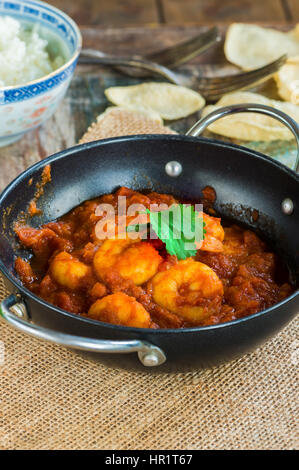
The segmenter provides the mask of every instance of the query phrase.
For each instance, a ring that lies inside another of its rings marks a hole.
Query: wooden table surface
[[[224,38],[227,23],[234,21],[253,21],[273,25],[282,29],[289,29],[299,16],[299,0],[150,0],[112,0],[108,1],[90,0],[52,0],[50,2],[70,14],[80,26],[85,47],[99,48],[106,52],[117,54],[145,53],[170,45],[197,34],[207,28],[208,24],[218,25]],[[103,92],[104,88],[113,84],[120,85],[135,83],[134,79],[130,79],[110,70],[92,66],[81,66],[76,69],[75,76],[66,97],[52,118],[39,128],[27,134],[17,143],[0,149],[0,191],[18,174],[37,161],[49,155],[76,144],[89,125],[108,105]],[[225,61],[222,42],[198,58],[194,59],[190,65],[186,67],[185,73],[193,73],[200,63],[203,74],[230,72],[232,66]],[[182,132],[198,118],[194,115],[182,125],[178,123],[173,128]]]
[[[299,20],[299,0],[51,0],[50,3],[60,8],[72,16],[76,22],[82,25],[99,25],[107,27],[115,26],[122,27],[130,25],[171,24],[199,23],[203,24],[235,21],[266,22],[294,22]]]

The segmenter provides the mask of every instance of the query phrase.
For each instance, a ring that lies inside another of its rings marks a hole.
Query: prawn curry
[[[147,208],[144,227],[150,222],[149,209],[154,205],[164,205],[166,209],[180,203],[171,195],[153,193],[145,194],[123,187],[113,194],[105,195],[83,203],[61,218],[37,228],[16,224],[15,231],[22,245],[31,250],[33,254],[30,259],[16,258],[15,269],[24,286],[46,301],[74,314],[82,315],[95,320],[131,327],[148,328],[178,328],[216,324],[233,320],[252,314],[271,306],[290,295],[292,288],[288,281],[288,274],[279,259],[255,233],[237,225],[225,226],[209,206],[197,216],[204,221],[204,238],[185,256],[179,256],[168,249],[162,237],[143,237],[148,228],[135,233],[134,238],[128,229],[134,217],[127,217],[124,224],[118,212],[118,201],[120,196],[125,197],[127,208],[137,204]],[[99,238],[97,232],[98,224],[107,214],[97,212],[99,205],[114,207],[115,213],[116,233],[109,237],[109,220],[105,222],[106,238]]]

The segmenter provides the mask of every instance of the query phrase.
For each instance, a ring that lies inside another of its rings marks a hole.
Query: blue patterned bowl
[[[49,42],[54,51],[59,55],[63,54],[66,62],[62,66],[46,76],[19,86],[12,86],[0,87],[0,146],[7,145],[21,138],[23,134],[36,127],[51,116],[62,99],[70,83],[82,45],[82,39],[79,29],[72,19],[61,11],[50,5],[36,0],[11,0],[7,2],[0,2],[0,15],[13,17],[25,24],[32,24],[39,23],[43,35]]]

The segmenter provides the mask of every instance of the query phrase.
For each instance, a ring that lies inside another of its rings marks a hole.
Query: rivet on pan
[[[179,162],[175,161],[169,161],[165,166],[165,170],[168,175],[172,177],[176,177],[180,175],[182,172],[182,166]]]
[[[282,202],[281,206],[282,208],[282,212],[287,215],[291,215],[293,213],[294,207],[293,201],[289,198],[285,198]]]
[[[151,352],[143,356],[142,361],[143,365],[146,366],[150,367],[157,366],[159,363],[159,359],[157,355],[154,351]]]

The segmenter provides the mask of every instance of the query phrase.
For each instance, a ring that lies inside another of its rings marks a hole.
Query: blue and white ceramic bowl
[[[43,2],[35,0],[11,0],[9,1],[0,1],[0,15],[13,17],[22,23],[29,24],[39,23],[44,38],[48,40],[50,47],[57,51],[57,55],[63,55],[65,60],[64,64],[53,72],[43,77],[20,86],[12,86],[0,87],[0,146],[7,145],[21,138],[23,134],[38,126],[52,115],[65,94],[72,77],[82,45],[82,39],[79,29],[72,19],[56,8]]]

